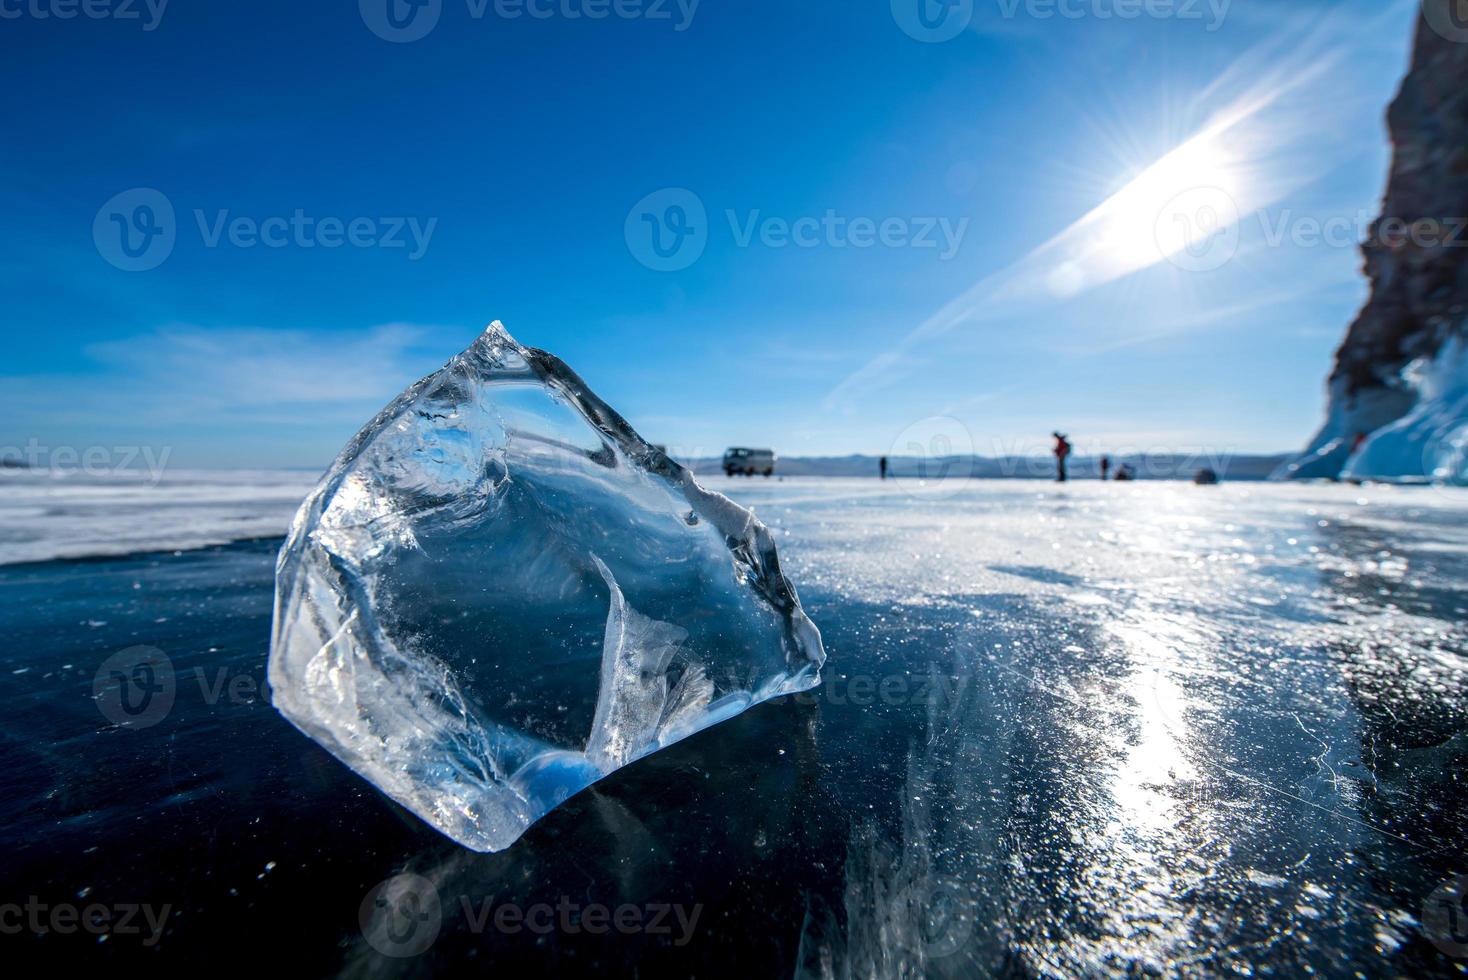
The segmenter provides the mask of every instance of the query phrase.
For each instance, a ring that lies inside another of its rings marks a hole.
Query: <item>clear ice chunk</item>
[[[268,674],[275,706],[292,723],[396,801],[457,842],[479,851],[503,850],[564,799],[624,765],[768,699],[814,687],[825,656],[819,635],[782,571],[771,534],[750,512],[699,486],[688,471],[646,442],[554,355],[521,346],[495,322],[470,348],[399,396],[353,439],[299,510],[278,561],[275,618]]]

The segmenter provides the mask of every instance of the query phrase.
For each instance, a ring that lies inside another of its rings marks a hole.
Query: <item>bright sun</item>
[[[1116,249],[1116,259],[1140,268],[1206,245],[1213,237],[1237,225],[1239,218],[1237,198],[1240,191],[1237,169],[1212,134],[1203,134],[1177,148],[1139,175],[1101,208],[1107,213],[1102,239],[1108,249]]]
[[[1217,237],[1237,227],[1240,216],[1237,200],[1243,191],[1240,166],[1222,146],[1217,132],[1205,132],[1186,142],[1146,169],[1072,228],[1067,257],[1056,264],[1048,278],[1051,292],[1063,296],[1170,259],[1195,257],[1214,245]]]

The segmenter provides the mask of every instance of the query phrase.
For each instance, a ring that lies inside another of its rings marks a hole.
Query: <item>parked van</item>
[[[723,457],[723,468],[726,476],[741,475],[751,476],[759,474],[768,477],[773,474],[776,463],[776,455],[772,450],[736,447],[727,449]]]

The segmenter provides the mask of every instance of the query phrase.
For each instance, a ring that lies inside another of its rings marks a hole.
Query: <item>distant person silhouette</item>
[[[1057,482],[1067,482],[1067,459],[1073,449],[1068,437],[1056,431],[1053,435],[1056,441],[1054,451],[1057,462]]]
[[[888,458],[885,456],[881,456],[879,462],[879,469],[880,479],[885,480],[887,476],[888,468]]]
[[[1100,477],[1103,482],[1108,479],[1111,466],[1111,462],[1108,456],[1103,456],[1100,461]]]

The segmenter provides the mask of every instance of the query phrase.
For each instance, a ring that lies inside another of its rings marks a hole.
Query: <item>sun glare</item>
[[[1115,251],[1114,259],[1138,268],[1206,247],[1214,238],[1235,226],[1239,220],[1237,171],[1215,137],[1205,134],[1182,145],[1145,170],[1104,206],[1105,217],[1099,240],[1107,251]]]
[[[1065,256],[1048,273],[1048,286],[1053,295],[1066,296],[1167,260],[1193,267],[1206,266],[1210,252],[1216,252],[1220,236],[1235,234],[1240,215],[1238,200],[1243,192],[1240,166],[1223,147],[1217,133],[1206,132],[1184,143],[1143,171],[1073,228],[1068,241],[1057,242]]]

